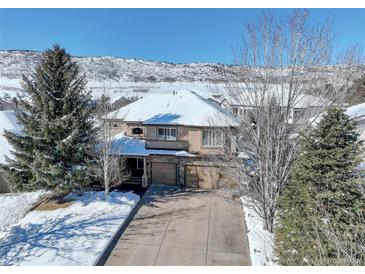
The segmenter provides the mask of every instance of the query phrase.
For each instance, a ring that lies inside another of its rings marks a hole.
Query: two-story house
[[[128,158],[128,164],[132,174],[131,182],[137,183],[146,186],[150,184],[165,184],[189,187],[215,187],[223,183],[228,183],[230,176],[225,176],[223,172],[228,172],[229,168],[222,168],[221,164],[215,160],[220,155],[236,153],[235,140],[233,132],[237,124],[236,120],[230,112],[222,108],[217,104],[191,91],[187,90],[165,94],[151,94],[109,114],[107,119],[110,126],[117,135],[111,153]]]

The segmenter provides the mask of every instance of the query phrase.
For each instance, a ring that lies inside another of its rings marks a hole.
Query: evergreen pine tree
[[[361,258],[361,247],[356,246],[354,235],[364,235],[364,220],[360,218],[365,209],[364,199],[360,184],[364,185],[357,168],[361,162],[362,144],[358,139],[355,121],[351,120],[342,109],[331,107],[315,129],[301,139],[301,150],[295,165],[290,183],[282,195],[280,206],[279,222],[276,232],[276,251],[280,264],[287,265],[320,264],[349,264],[341,260],[342,255],[336,237],[340,238],[344,249],[351,250],[353,256]]]
[[[34,73],[30,78],[23,76],[23,87],[25,95],[17,95],[18,107],[16,111],[16,116],[23,129],[21,136],[11,132],[4,133],[9,142],[13,147],[14,159],[7,159],[7,164],[2,166],[6,173],[14,189],[23,190],[48,189],[63,193],[67,192],[74,188],[78,188],[88,183],[89,176],[88,167],[89,158],[88,153],[95,134],[93,123],[93,108],[90,94],[85,88],[86,83],[85,76],[80,73],[79,67],[65,50],[56,44],[52,49],[46,50],[42,55]]]

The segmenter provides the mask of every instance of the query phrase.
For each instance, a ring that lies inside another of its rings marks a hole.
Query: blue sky
[[[263,11],[259,9],[0,9],[0,49],[20,49],[43,50],[50,47],[55,42],[59,43],[67,49],[72,55],[83,56],[105,55],[173,62],[175,63],[202,62],[233,63],[232,47],[236,46],[240,41],[244,24],[256,18]],[[311,9],[311,17],[322,23],[329,14],[333,16],[335,30],[338,34],[336,51],[340,51],[354,44],[360,44],[365,50],[365,9]],[[278,16],[286,16],[290,13],[290,9],[277,9]]]

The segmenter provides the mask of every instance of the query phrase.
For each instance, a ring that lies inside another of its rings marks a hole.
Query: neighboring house
[[[116,140],[113,145],[112,154],[126,157],[132,173],[131,182],[145,186],[149,184],[162,184],[177,185],[185,187],[202,187],[211,188],[226,183],[233,183],[230,179],[234,173],[228,175],[230,168],[224,167],[215,160],[219,155],[232,154],[236,153],[234,130],[238,123],[230,112],[220,107],[215,103],[193,92],[187,90],[165,94],[152,94],[145,97],[109,114],[107,119],[110,126],[116,134]]]
[[[365,141],[365,103],[360,103],[362,104],[355,105],[347,108],[346,110],[346,114],[350,116],[352,118],[357,122],[357,128],[360,135],[359,134],[359,139]]]
[[[260,105],[261,107],[261,103],[255,103],[261,101],[262,95],[261,97],[261,91],[256,93],[251,91],[247,91],[246,93],[242,95],[240,94],[233,96],[213,95],[210,100],[214,101],[220,106],[231,111],[234,115],[239,116],[245,116],[251,110]],[[327,101],[322,98],[311,95],[305,94],[300,94],[295,98],[295,102],[292,104],[293,106],[290,110],[290,119],[297,119],[302,118],[305,113],[307,109],[320,109],[329,104]],[[284,108],[288,108],[288,93],[286,89],[279,88],[275,86],[265,92],[262,92],[268,98],[264,98],[268,101],[273,97],[277,99],[279,104]]]
[[[0,163],[5,163],[5,156],[11,157],[11,152],[10,154],[11,146],[3,135],[4,129],[18,133],[22,132],[21,131],[21,127],[17,122],[17,120],[14,111],[0,111]],[[10,188],[8,183],[5,178],[1,170],[0,173],[0,193],[9,192]]]

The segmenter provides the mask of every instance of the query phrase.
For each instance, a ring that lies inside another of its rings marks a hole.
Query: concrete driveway
[[[166,186],[152,185],[142,199],[142,206],[115,246],[105,265],[251,265],[248,242],[243,217],[242,209],[238,198],[232,199],[232,193],[222,190],[205,191],[201,190],[183,190]]]

